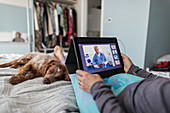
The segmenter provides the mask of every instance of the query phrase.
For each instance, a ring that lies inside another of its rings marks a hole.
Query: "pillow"
[[[76,98],[77,102],[80,112],[81,113],[99,113],[97,106],[91,95],[88,93],[79,88],[79,84],[77,83],[78,79],[77,78],[77,74],[71,74],[70,76],[69,74],[72,83]],[[139,82],[139,81],[143,80],[143,78],[129,74],[123,73],[119,74],[117,74],[108,78],[103,79],[106,83],[111,85],[111,89],[116,97],[117,96],[118,96],[123,89],[128,85],[135,82]]]
[[[157,60],[157,64],[158,63],[166,61],[168,61],[166,62],[170,61],[170,54],[166,54],[168,55],[165,55],[161,57]]]

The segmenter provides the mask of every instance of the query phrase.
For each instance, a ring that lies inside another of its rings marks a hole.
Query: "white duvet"
[[[42,84],[42,81],[41,83],[42,78],[41,77],[26,81],[17,85],[11,85],[9,82],[9,78],[13,75],[17,73],[16,69],[6,68],[0,68],[0,113],[61,113],[74,112],[78,112],[78,107],[76,103],[76,100],[71,82],[69,81],[60,81],[47,85]],[[2,54],[4,55],[0,55],[0,64],[6,62],[13,60],[21,56],[22,55],[6,54]]]

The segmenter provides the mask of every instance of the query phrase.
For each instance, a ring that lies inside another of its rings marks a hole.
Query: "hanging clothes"
[[[42,39],[41,24],[40,19],[40,12],[39,8],[40,8],[38,3],[36,2],[34,6],[34,18],[35,22],[34,20],[35,24],[35,27],[34,25],[35,29],[35,51],[40,51],[41,47]]]
[[[56,28],[55,35],[58,36],[59,34],[59,26],[58,13],[56,8],[56,4],[55,6],[54,11],[55,24],[55,30]]]
[[[68,20],[68,27],[69,25],[68,33],[68,38],[67,42],[68,40],[68,45],[70,45],[70,43],[72,32],[72,24],[71,20],[72,16],[72,11],[73,10],[69,9]]]
[[[51,18],[50,12],[50,8],[48,6],[46,7],[47,11],[48,21],[48,35],[53,35],[53,28]]]
[[[34,25],[35,29],[35,30],[39,30],[39,28],[37,16],[36,8],[34,6],[34,19],[35,27]]]
[[[62,25],[63,29],[63,37],[67,36],[66,35],[66,31],[65,24],[66,20],[65,22],[65,12],[63,8],[62,11],[63,9],[62,14],[62,18],[61,16],[62,23],[60,23],[64,25]]]
[[[70,43],[71,37],[76,36],[77,34],[77,16],[76,11],[74,8],[70,8],[70,7],[66,5],[58,4],[57,3],[48,1],[46,2],[35,0],[34,7],[35,5],[34,16],[34,24],[36,36],[36,46],[37,44],[40,45],[44,48],[44,47],[47,48],[55,47],[55,45],[59,45],[64,47],[68,47]],[[38,36],[41,38],[40,40],[38,37]],[[41,44],[38,43],[40,42]]]
[[[73,31],[73,35],[76,36],[77,36],[77,14],[75,9],[72,9],[73,21],[73,29],[72,27]]]

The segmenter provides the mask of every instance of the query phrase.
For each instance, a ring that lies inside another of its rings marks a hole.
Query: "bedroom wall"
[[[153,66],[153,62],[157,61],[155,60],[157,59],[163,55],[168,54],[170,54],[170,19],[170,1],[168,0],[162,0],[164,1],[156,0],[151,0],[151,5],[150,14],[148,35],[147,42],[147,46],[145,60],[145,67],[149,67]]]
[[[125,53],[127,55],[132,59],[134,63],[140,67],[144,68],[145,49],[146,45],[147,29],[148,24],[150,0],[124,0],[105,0],[103,1],[102,2],[102,14],[103,16],[101,24],[101,36],[109,36],[111,37],[116,36],[120,41],[118,42],[120,46],[121,52]]]
[[[0,32],[12,32],[13,30],[21,32],[27,32],[27,23],[26,12],[26,8],[12,5],[4,4],[0,3],[0,12],[1,16],[0,21]]]

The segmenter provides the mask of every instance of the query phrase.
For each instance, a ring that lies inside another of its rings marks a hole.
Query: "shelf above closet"
[[[69,4],[76,4],[77,2],[77,0],[50,0],[52,1],[60,3]]]
[[[55,2],[60,3],[73,5],[77,3],[77,0],[37,0],[35,1],[46,2]]]

